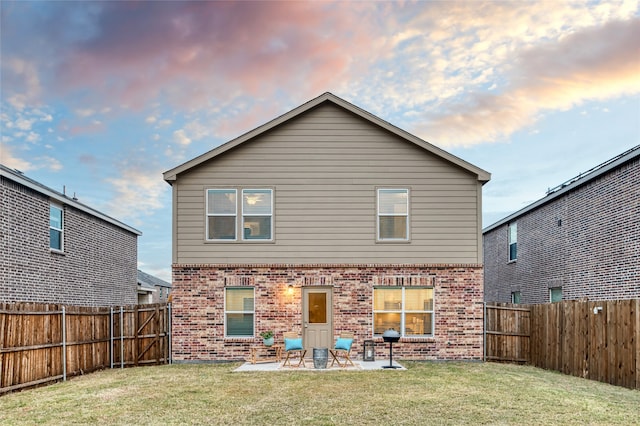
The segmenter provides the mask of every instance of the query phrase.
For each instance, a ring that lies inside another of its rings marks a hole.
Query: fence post
[[[487,335],[486,333],[487,329],[487,306],[486,302],[483,302],[483,362],[486,362],[487,358],[487,351],[486,347]]]
[[[635,344],[635,356],[636,360],[635,371],[635,388],[640,390],[640,298],[635,300],[635,336],[634,340]]]
[[[109,324],[110,330],[110,349],[109,347],[110,355],[110,368],[113,369],[114,362],[113,355],[114,350],[113,349],[114,343],[113,322],[113,307],[110,307],[110,326]]]
[[[120,365],[121,363],[120,369],[124,368],[124,338],[123,317],[123,308],[124,307],[120,306],[120,336],[121,346],[120,350],[121,354],[121,360]]]
[[[172,364],[172,335],[171,337],[172,329],[172,304],[168,302],[167,308],[168,306],[168,329],[167,336],[168,336],[169,364]],[[638,348],[640,348],[640,344],[639,343]]]
[[[66,372],[67,368],[66,359],[66,312],[64,304],[62,307],[62,352],[63,374],[63,381],[66,381]]]

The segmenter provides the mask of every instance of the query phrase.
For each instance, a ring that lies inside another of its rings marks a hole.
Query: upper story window
[[[225,288],[225,336],[232,337],[250,337],[254,335],[254,287],[245,288]]]
[[[243,240],[272,240],[272,213],[273,209],[272,196],[272,189],[242,189],[242,202]]]
[[[63,251],[64,234],[63,221],[63,208],[54,204],[50,204],[50,247],[52,250]]]
[[[509,256],[509,261],[515,261],[517,258],[517,223],[510,223],[508,226],[508,234]]]
[[[207,240],[236,240],[237,216],[237,193],[236,189],[207,189],[206,210],[207,219],[206,224],[206,236]]]
[[[383,287],[374,289],[374,335],[381,335],[385,330],[392,328],[401,333],[402,336],[429,336],[433,335],[434,320],[433,322],[434,311],[433,288],[429,287],[420,288],[416,287],[407,288],[403,287]]]
[[[378,241],[408,241],[409,229],[409,189],[378,189],[377,206],[377,223],[378,221],[377,238]]]
[[[273,237],[273,189],[242,189],[240,198],[238,199],[238,189],[207,189],[206,204],[206,239],[210,241],[237,241],[240,229],[241,240],[271,241]],[[239,210],[241,214],[241,220],[239,224],[238,217]]]

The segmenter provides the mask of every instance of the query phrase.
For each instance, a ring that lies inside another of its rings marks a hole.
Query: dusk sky
[[[350,2],[139,2],[1,1],[1,139],[0,162],[56,190],[75,196],[82,202],[144,232],[138,241],[138,268],[169,281],[171,277],[171,188],[162,178],[162,173],[328,91],[493,174],[483,191],[483,227],[541,198],[552,188],[640,143],[640,13],[638,1]]]

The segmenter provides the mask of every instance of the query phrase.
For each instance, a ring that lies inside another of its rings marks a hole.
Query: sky
[[[546,191],[640,143],[640,10],[638,1],[516,1],[285,2],[1,1],[0,6],[0,162],[51,188],[76,195],[79,201],[144,232],[138,240],[138,263],[141,270],[169,281],[171,277],[171,189],[161,174],[250,130],[328,91],[429,142],[491,173],[493,179],[483,187],[483,226],[487,226],[545,196]]]

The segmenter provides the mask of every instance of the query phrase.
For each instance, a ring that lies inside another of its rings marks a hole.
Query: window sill
[[[58,255],[64,256],[67,254],[64,251],[53,249],[50,248],[50,253]]]

